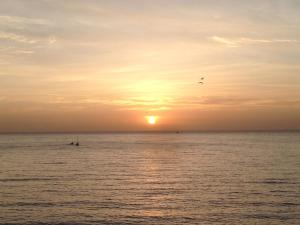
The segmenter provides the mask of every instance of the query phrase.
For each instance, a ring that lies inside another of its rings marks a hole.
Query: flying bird
[[[202,80],[197,83],[199,84],[204,84],[203,79],[204,81],[204,77],[199,78]]]

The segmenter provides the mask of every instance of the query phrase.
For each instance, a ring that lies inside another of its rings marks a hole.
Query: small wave
[[[84,207],[90,206],[94,206],[98,208],[116,208],[129,207],[136,208],[141,205],[133,203],[126,203],[111,201],[99,201],[81,200],[77,200],[75,201],[55,202],[20,202],[12,203],[0,204],[1,207],[14,207],[18,206],[29,207],[39,207],[68,206],[86,206]]]
[[[290,180],[286,179],[267,179],[259,181],[247,182],[250,183],[265,184],[297,184],[297,182],[294,182]]]
[[[0,182],[24,182],[39,181],[53,181],[58,179],[55,178],[13,178],[9,179],[0,179]]]
[[[12,223],[0,223],[0,225],[87,225],[92,223],[79,223],[75,222],[71,221],[73,222],[59,222],[55,223],[51,222],[52,223],[42,222],[26,222],[18,223],[14,222]],[[118,224],[116,223],[115,223],[116,225]],[[101,224],[103,223],[98,223]],[[113,224],[108,224],[111,225]],[[106,222],[105,224],[107,224]]]
[[[46,202],[47,203],[43,202],[15,202],[17,203],[12,203],[0,204],[1,207],[52,207],[56,205],[54,203]]]
[[[289,193],[294,191],[282,190],[272,190],[269,192],[274,193]]]
[[[52,165],[56,165],[67,164],[64,162],[42,162],[38,164]]]
[[[250,214],[242,216],[247,219],[258,219],[269,220],[267,219],[274,220],[274,219],[277,220],[285,221],[290,220],[294,220],[295,218],[295,216],[279,214]]]

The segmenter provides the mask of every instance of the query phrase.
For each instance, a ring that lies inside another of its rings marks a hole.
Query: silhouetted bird
[[[204,84],[203,79],[204,81],[204,77],[199,78],[203,81],[199,81],[198,83],[200,84]]]

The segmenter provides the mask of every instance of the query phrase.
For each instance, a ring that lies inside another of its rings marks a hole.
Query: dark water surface
[[[79,135],[81,144],[79,147],[67,145],[72,139],[72,135],[0,135],[0,224],[156,224],[300,224],[300,133],[211,133],[151,134],[107,134]]]

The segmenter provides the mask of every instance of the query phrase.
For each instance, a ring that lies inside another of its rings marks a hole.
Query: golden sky
[[[0,0],[0,132],[113,131],[170,130],[263,130],[300,129],[300,1],[296,0],[168,0],[64,0]],[[157,116],[156,124],[147,124],[147,116]],[[203,85],[197,83],[203,75],[205,77]]]

